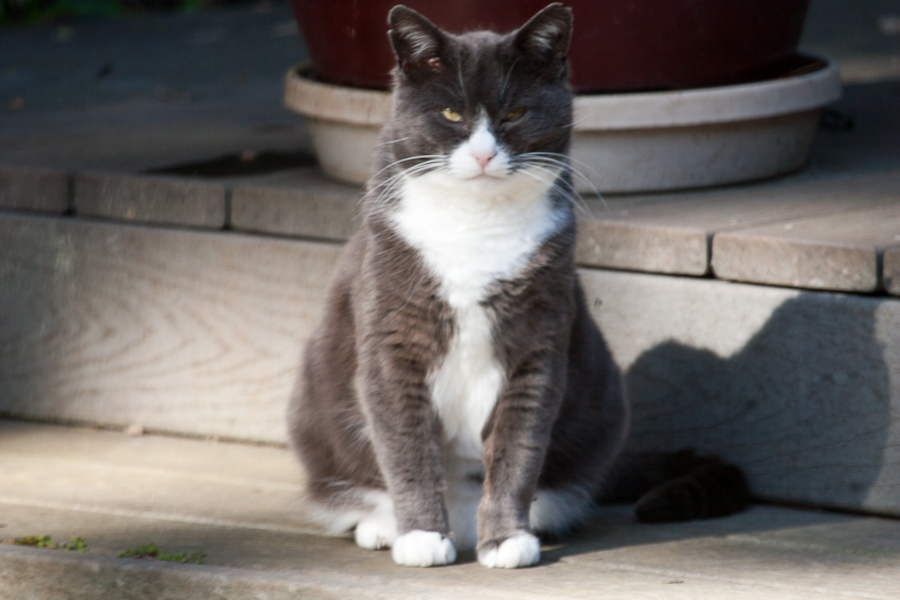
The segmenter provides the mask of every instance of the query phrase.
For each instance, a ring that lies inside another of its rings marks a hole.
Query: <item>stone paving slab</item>
[[[716,234],[713,239],[712,266],[717,277],[734,280],[806,288],[871,293],[882,290],[881,273],[883,252],[892,246],[900,247],[900,187],[897,188],[897,205],[813,216],[769,225]]]
[[[897,243],[900,202],[900,171],[871,174],[785,181],[728,189],[586,200],[581,204],[578,261],[585,266],[624,269],[671,274],[706,275],[714,262],[714,274],[724,278],[768,284],[846,291],[874,292],[880,287],[883,250]],[[78,214],[116,220],[221,229],[226,223],[235,230],[337,241],[346,240],[359,225],[358,205],[362,190],[325,179],[314,166],[253,177],[204,179],[101,173],[75,174],[72,188],[73,205]],[[7,208],[63,211],[68,205],[68,178],[63,172],[6,166],[2,173],[0,199]]]
[[[0,491],[0,538],[6,541],[27,535],[49,535],[62,542],[75,535],[87,539],[88,554],[0,544],[0,596],[22,598],[119,598],[350,598],[623,598],[779,598],[803,600],[822,597],[892,599],[900,581],[900,522],[889,520],[760,506],[730,518],[662,526],[635,524],[630,506],[603,508],[588,529],[568,539],[543,546],[541,563],[533,568],[515,571],[487,570],[476,564],[471,553],[461,555],[459,563],[445,568],[414,569],[395,566],[387,553],[360,550],[347,537],[325,538],[296,527],[292,509],[302,514],[302,504],[291,489],[303,481],[287,450],[153,436],[131,437],[116,432],[83,430],[17,422],[0,422],[0,444],[4,476],[15,484]],[[118,552],[151,542],[169,553],[196,552],[208,555],[201,566],[118,558]],[[254,523],[215,519],[215,515],[253,513]],[[219,495],[208,495],[201,486],[213,481],[224,487]],[[67,493],[80,493],[77,504],[67,500]],[[69,475],[74,466],[81,468],[77,477]],[[180,498],[180,504],[167,503],[167,498]],[[261,495],[273,502],[260,504]]]
[[[865,228],[863,209],[879,209],[887,214],[900,213],[900,170],[847,176],[812,177],[808,175],[746,186],[671,194],[637,195],[584,201],[588,214],[581,214],[578,259],[584,265],[676,274],[706,275],[711,261],[716,263],[714,236],[766,226],[778,227],[783,224],[834,214],[838,225],[842,215],[859,210],[860,227]],[[852,264],[852,276],[866,281],[879,278],[877,262]],[[740,260],[766,274],[773,259],[770,255],[747,253]],[[816,242],[823,247],[842,240],[841,228],[837,226],[829,229],[820,228]],[[783,285],[783,278],[769,280],[761,276],[753,281]],[[886,236],[891,225],[872,222],[873,228],[882,227]],[[823,288],[841,290],[846,287],[828,287],[827,283]]]
[[[20,167],[0,164],[0,208],[37,211],[61,214],[67,211],[69,207],[69,175],[64,171],[55,169]]]
[[[900,248],[887,249],[883,257],[883,279],[886,290],[891,294],[900,295]]]
[[[358,188],[328,180],[314,167],[256,178],[251,182],[236,183],[231,194],[231,226],[237,230],[278,234],[339,241],[346,241],[359,226],[359,204],[363,191]]]
[[[73,196],[74,208],[79,215],[131,222],[140,222],[220,229],[226,224],[226,188],[221,183],[169,177],[157,177],[116,174],[84,173],[75,175]]]

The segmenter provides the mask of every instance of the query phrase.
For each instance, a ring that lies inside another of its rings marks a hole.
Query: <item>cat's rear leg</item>
[[[387,491],[347,487],[331,494],[318,493],[307,500],[309,518],[320,526],[326,535],[340,535],[353,529],[355,542],[363,549],[378,550],[390,548],[394,543],[398,535],[393,503]]]
[[[607,488],[601,498],[602,502],[619,502],[636,503],[636,515],[639,521],[661,523],[720,517],[743,511],[750,504],[751,494],[743,474],[738,467],[715,457],[697,456],[691,448],[672,453],[652,452],[630,452],[622,455],[610,475]]]
[[[368,492],[367,494],[373,507],[371,511],[360,519],[355,528],[354,538],[358,546],[365,549],[378,550],[390,548],[398,537],[397,522],[394,513],[394,505],[387,492]]]
[[[529,511],[530,526],[532,530],[541,537],[555,539],[565,535],[582,524],[589,519],[596,509],[596,504],[590,491],[581,486],[573,485],[564,488],[556,489],[539,489]]]
[[[391,549],[394,561],[399,565],[425,567],[453,563],[456,558],[456,550],[451,540],[436,532],[413,530],[399,536],[393,501],[386,491],[353,489],[340,491],[329,498],[309,501],[311,517],[323,527],[325,533],[335,536],[354,528],[354,539],[361,548],[372,550]]]

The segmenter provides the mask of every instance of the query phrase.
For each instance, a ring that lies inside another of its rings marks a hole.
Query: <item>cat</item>
[[[716,459],[694,457],[690,450],[670,455],[624,455],[629,415],[621,375],[587,309],[574,264],[575,233],[574,194],[568,151],[572,126],[572,101],[566,56],[572,31],[572,12],[557,2],[544,8],[519,29],[505,35],[484,31],[456,35],[445,32],[414,10],[398,5],[389,12],[389,38],[396,57],[392,113],[381,134],[376,158],[377,168],[363,201],[363,225],[346,246],[330,290],[324,317],[308,343],[298,386],[289,406],[289,438],[308,475],[308,493],[317,518],[332,535],[353,529],[358,546],[373,549],[390,548],[394,562],[415,567],[454,563],[457,550],[474,549],[485,567],[517,568],[535,564],[540,558],[539,534],[562,535],[587,519],[599,501],[635,501],[641,520],[664,521],[729,514],[745,507],[748,493],[739,470]]]

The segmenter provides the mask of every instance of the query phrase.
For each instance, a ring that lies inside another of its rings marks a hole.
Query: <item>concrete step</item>
[[[146,435],[134,437],[115,432],[0,421],[0,578],[0,597],[28,599],[207,598],[231,599],[326,598],[634,598],[772,598],[805,600],[815,598],[895,598],[900,579],[900,523],[893,520],[759,506],[731,518],[663,526],[635,524],[630,507],[603,508],[586,532],[542,548],[542,561],[537,567],[513,572],[483,569],[469,553],[447,568],[417,569],[395,567],[387,553],[361,550],[347,537],[318,537],[303,518],[302,474],[285,448]],[[183,564],[118,557],[120,552],[152,543],[167,553],[205,553],[203,564]],[[84,537],[88,553],[13,545],[12,539],[49,534],[55,542]]]
[[[340,244],[221,232],[129,225],[85,219],[0,214],[0,307],[0,415],[118,426],[139,425],[147,430],[284,444],[286,403],[295,384],[303,348],[320,311],[328,281],[341,250]],[[580,272],[593,316],[598,321],[625,375],[634,409],[633,446],[670,450],[688,446],[725,456],[745,468],[756,493],[774,499],[900,515],[900,297],[806,292],[706,279],[584,269]]]
[[[899,167],[881,172],[845,174],[807,174],[772,182],[726,189],[585,199],[581,201],[577,260],[584,266],[690,276],[714,276],[721,279],[817,290],[899,294],[887,255],[900,251],[900,171]],[[223,229],[304,239],[346,241],[359,225],[360,188],[329,181],[313,165],[259,176],[205,178],[85,171],[70,175],[58,170],[0,164],[0,207],[20,212],[75,213],[79,216],[119,222],[174,226],[219,231]]]

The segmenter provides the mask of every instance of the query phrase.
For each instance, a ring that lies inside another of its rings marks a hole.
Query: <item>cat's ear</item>
[[[444,67],[441,55],[447,39],[440,29],[419,13],[403,5],[397,5],[392,8],[388,16],[388,22],[391,28],[388,33],[397,61],[399,72],[415,79],[441,72]]]
[[[571,37],[573,19],[571,10],[560,3],[552,3],[540,11],[535,15],[515,33],[514,44],[519,50],[537,62],[541,63],[561,72],[566,60]]]

